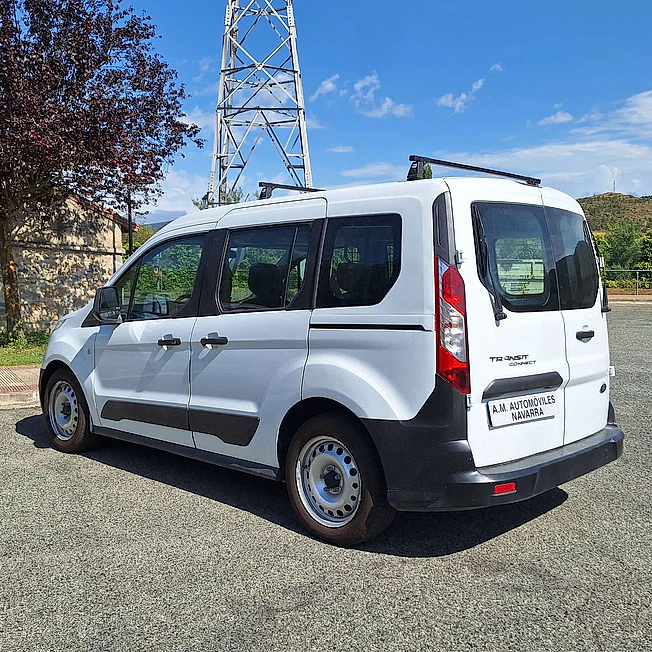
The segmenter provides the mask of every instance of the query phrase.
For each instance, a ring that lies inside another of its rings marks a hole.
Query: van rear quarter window
[[[477,202],[472,205],[479,212],[486,240],[489,270],[506,308],[514,312],[568,310],[592,307],[595,303],[599,286],[596,260],[587,226],[582,216],[565,210],[533,205],[487,202]],[[478,273],[483,279],[483,269]]]
[[[317,308],[344,306],[361,306],[377,304],[384,298],[398,277],[400,265],[401,229],[401,218],[397,215],[381,215],[377,216],[344,218],[331,218],[328,223],[321,263],[317,301]]]

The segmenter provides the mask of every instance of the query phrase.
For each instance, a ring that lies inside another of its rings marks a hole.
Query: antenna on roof
[[[274,190],[279,189],[291,190],[303,192],[321,192],[321,189],[312,188],[268,182],[261,181],[258,186],[262,189],[258,198],[262,200],[271,198]]]
[[[425,164],[435,165],[452,168],[472,171],[495,175],[513,179],[523,181],[532,186],[540,186],[542,180],[535,178],[488,168],[484,168],[465,164],[447,161],[414,155],[410,155],[409,159],[412,163],[407,178],[408,181],[423,179],[424,169]]]

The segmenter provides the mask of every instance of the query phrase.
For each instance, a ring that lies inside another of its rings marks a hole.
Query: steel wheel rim
[[[50,423],[57,438],[63,441],[66,441],[72,438],[76,432],[79,421],[79,410],[78,399],[75,391],[71,385],[65,381],[58,381],[51,390],[49,397],[49,411],[48,409]]]
[[[346,446],[333,437],[321,436],[312,439],[304,445],[298,458],[295,472],[296,482],[300,499],[308,514],[321,525],[331,528],[342,527],[352,521],[358,511],[362,492],[362,480],[355,459]]]

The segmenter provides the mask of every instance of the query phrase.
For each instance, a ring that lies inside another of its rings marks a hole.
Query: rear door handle
[[[219,336],[216,334],[210,334],[209,336],[205,337],[200,340],[202,347],[223,346],[228,344],[228,338]]]
[[[181,339],[179,338],[167,337],[159,339],[157,343],[159,347],[177,346],[181,346]]]
[[[580,341],[588,340],[592,339],[595,335],[594,331],[592,330],[581,330],[583,331],[578,331],[576,334],[576,338]]]

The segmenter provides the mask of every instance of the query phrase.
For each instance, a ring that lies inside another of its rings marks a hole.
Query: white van
[[[535,181],[468,177],[431,179],[339,189],[204,210],[175,220],[150,239],[97,294],[94,303],[60,320],[53,331],[40,374],[42,405],[53,446],[64,452],[83,452],[104,436],[126,440],[286,482],[292,505],[301,523],[317,538],[350,546],[376,536],[389,525],[396,511],[462,510],[526,500],[619,458],[624,442],[609,401],[610,369],[605,305],[591,235],[578,203],[563,193],[536,185]]]

